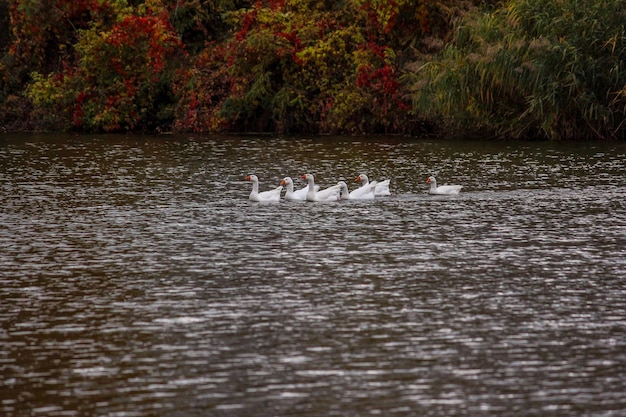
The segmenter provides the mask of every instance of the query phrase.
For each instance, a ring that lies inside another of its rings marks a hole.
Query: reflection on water
[[[0,322],[0,416],[309,416],[624,415],[626,411],[626,147],[622,144],[575,144],[403,141],[396,138],[344,139],[21,137],[1,136],[0,141]],[[262,190],[277,186],[284,176],[295,176],[310,171],[323,187],[364,172],[374,179],[391,178],[393,196],[370,202],[256,204],[246,200],[251,186],[242,179],[249,173],[258,174]],[[464,184],[460,196],[427,196],[425,179],[433,173],[444,182]]]

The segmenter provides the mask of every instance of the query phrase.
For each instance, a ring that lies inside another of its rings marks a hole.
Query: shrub
[[[33,100],[36,108],[43,108],[56,118],[51,124],[61,126],[68,123],[76,128],[93,131],[114,131],[168,128],[173,120],[173,107],[174,99],[171,89],[172,80],[176,66],[173,57],[184,55],[184,47],[170,25],[166,12],[146,10],[144,15],[128,14],[123,16],[108,30],[103,30],[98,24],[80,32],[80,38],[76,46],[78,64],[74,67],[66,66],[59,72],[46,76],[36,72],[32,75],[33,81],[27,91],[27,96]]]

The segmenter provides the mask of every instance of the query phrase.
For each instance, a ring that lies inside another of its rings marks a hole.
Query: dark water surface
[[[626,144],[501,143],[349,138],[241,138],[17,136],[2,135],[0,147],[0,416],[472,416],[626,416]],[[259,175],[262,190],[277,186],[284,176],[296,177],[310,171],[323,188],[345,178],[353,189],[353,180],[361,171],[373,179],[390,178],[393,196],[365,202],[260,204],[247,201],[251,185],[242,180],[250,172]],[[464,184],[463,193],[452,197],[427,196],[425,179],[435,173],[440,183]]]

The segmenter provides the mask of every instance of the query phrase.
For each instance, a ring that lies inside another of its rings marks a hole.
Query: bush
[[[96,25],[80,32],[80,38],[76,46],[78,64],[74,67],[66,66],[62,71],[45,76],[36,72],[32,76],[33,81],[27,89],[27,97],[31,98],[36,108],[44,108],[55,120],[49,121],[52,126],[68,126],[89,131],[115,131],[169,129],[173,120],[173,109],[174,99],[171,87],[176,66],[174,58],[185,53],[182,43],[171,27],[166,13],[147,11],[145,15],[130,14],[123,16],[107,31]]]

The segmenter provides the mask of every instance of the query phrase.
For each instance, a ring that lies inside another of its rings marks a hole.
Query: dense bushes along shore
[[[625,138],[626,86],[625,1],[537,0],[486,1],[474,0],[256,0],[0,0],[0,130],[68,130],[92,132],[147,131],[326,133],[480,134],[506,138],[592,139]]]

